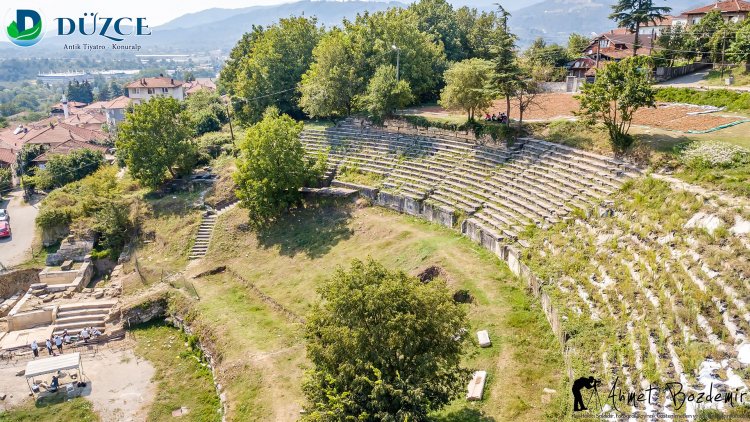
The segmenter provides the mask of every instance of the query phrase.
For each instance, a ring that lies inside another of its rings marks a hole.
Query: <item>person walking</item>
[[[51,343],[50,339],[46,339],[46,347],[48,351],[49,355],[53,355],[54,354],[52,346],[52,341]]]
[[[61,336],[59,335],[55,335],[54,340],[56,346],[59,353],[62,354],[63,354],[63,340]]]
[[[33,340],[31,344],[31,349],[33,353],[34,357],[34,359],[38,357],[39,355],[39,350],[38,345],[36,340]]]

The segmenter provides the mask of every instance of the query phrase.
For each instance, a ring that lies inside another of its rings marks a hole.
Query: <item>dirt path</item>
[[[10,193],[10,201],[6,200],[0,203],[0,208],[7,208],[10,217],[10,221],[12,236],[9,238],[0,239],[0,270],[4,268],[10,268],[22,263],[31,257],[31,248],[35,232],[35,220],[38,213],[38,198],[30,204],[23,202],[23,193],[20,189]]]
[[[132,348],[119,351],[105,351],[83,361],[85,372],[93,380],[86,398],[93,402],[95,408],[103,422],[138,421],[146,420],[146,414],[155,394],[155,384],[150,382],[156,370],[147,360],[139,358],[135,355]]]
[[[82,392],[82,396],[94,403],[94,410],[100,415],[102,422],[119,422],[142,421],[146,419],[146,413],[155,393],[155,386],[151,381],[155,371],[153,367],[148,361],[136,357],[131,347],[117,343],[113,346],[104,346],[95,354],[82,354],[82,366],[88,385]],[[28,387],[25,378],[17,375],[21,371],[25,370],[30,354],[24,358],[11,362],[7,362],[0,366],[0,393],[7,394],[6,400],[0,401],[0,410],[8,410],[18,406],[30,399]]]

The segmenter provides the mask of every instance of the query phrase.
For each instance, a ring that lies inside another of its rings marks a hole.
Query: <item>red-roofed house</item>
[[[108,102],[104,105],[104,109],[106,114],[107,122],[108,126],[114,127],[125,118],[125,112],[132,102],[131,98],[124,96],[120,96]]]
[[[10,168],[14,166],[16,162],[16,151],[9,147],[5,144],[0,144],[0,168]]]
[[[747,18],[750,13],[750,2],[741,0],[719,0],[714,3],[684,12],[683,15],[688,26],[691,25],[697,24],[705,15],[714,10],[718,10],[726,22],[739,22]]]
[[[635,41],[635,34],[621,28],[620,29],[601,34],[593,39],[583,52],[584,55],[598,62],[605,60],[620,60],[624,58],[633,56],[633,52]],[[638,48],[637,53],[640,55],[649,55],[652,49],[658,49],[653,44],[654,36],[642,34],[638,38]]]
[[[89,149],[93,151],[98,151],[104,153],[108,152],[108,148],[103,146],[81,141],[70,140],[54,146],[31,161],[41,168],[44,168],[46,164],[53,156],[70,154],[71,152],[84,149]]]
[[[180,100],[184,100],[185,95],[184,82],[175,79],[161,76],[153,78],[143,78],[125,85],[128,92],[128,96],[136,104],[148,101],[151,97],[158,96],[168,96]]]
[[[213,79],[209,78],[198,78],[193,81],[185,83],[185,95],[188,96],[202,90],[207,90],[215,93],[217,87]]]

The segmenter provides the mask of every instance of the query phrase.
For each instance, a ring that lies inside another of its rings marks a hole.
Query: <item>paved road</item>
[[[38,213],[38,203],[32,200],[32,204],[24,203],[22,199],[23,194],[21,190],[17,190],[10,193],[10,201],[4,199],[0,204],[0,208],[7,208],[10,215],[10,221],[12,232],[12,237],[8,238],[0,239],[0,269],[5,268],[10,268],[16,265],[23,263],[31,257],[31,248],[35,230],[35,219]]]
[[[666,81],[658,83],[657,86],[664,87],[687,88],[716,89],[727,89],[739,91],[750,91],[750,86],[735,86],[713,85],[708,85],[707,77],[710,69],[703,69],[689,74]]]

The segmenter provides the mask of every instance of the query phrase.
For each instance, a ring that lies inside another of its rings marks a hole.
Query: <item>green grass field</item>
[[[144,326],[134,328],[131,332],[137,343],[135,353],[151,362],[157,371],[153,380],[156,384],[156,395],[148,413],[147,421],[156,421],[173,420],[172,411],[183,406],[189,408],[189,413],[180,417],[180,420],[202,422],[221,420],[219,399],[214,388],[210,369],[201,362],[197,353],[190,348],[187,336],[173,327],[162,324],[149,324]],[[58,419],[62,420],[75,420],[73,419]]]
[[[378,208],[358,208],[352,205],[346,207],[307,209],[288,216],[268,229],[256,233],[247,228],[248,215],[239,207],[221,217],[203,268],[195,268],[196,273],[223,264],[240,274],[245,282],[227,273],[195,279],[194,284],[200,298],[197,314],[202,326],[212,327],[223,357],[220,380],[226,387],[229,420],[296,420],[304,404],[300,382],[309,364],[306,360],[302,325],[262,300],[259,290],[292,313],[303,317],[317,297],[316,288],[340,265],[347,266],[352,259],[370,256],[390,267],[413,273],[435,264],[446,271],[451,289],[469,289],[475,302],[467,306],[471,332],[488,328],[493,342],[492,348],[469,347],[466,357],[467,368],[488,370],[489,381],[483,402],[469,403],[461,398],[435,417],[442,421],[497,420],[537,421],[564,411],[568,400],[563,378],[564,366],[559,344],[552,334],[539,306],[499,259],[454,231]],[[545,387],[559,390],[557,394],[544,396]]]
[[[0,412],[0,421],[5,422],[26,422],[59,421],[94,422],[100,420],[99,416],[94,412],[92,403],[84,398],[79,397],[69,401],[64,401],[60,395],[61,400],[49,401],[39,401],[35,402],[30,400],[22,407],[15,408],[11,411],[7,412]]]

